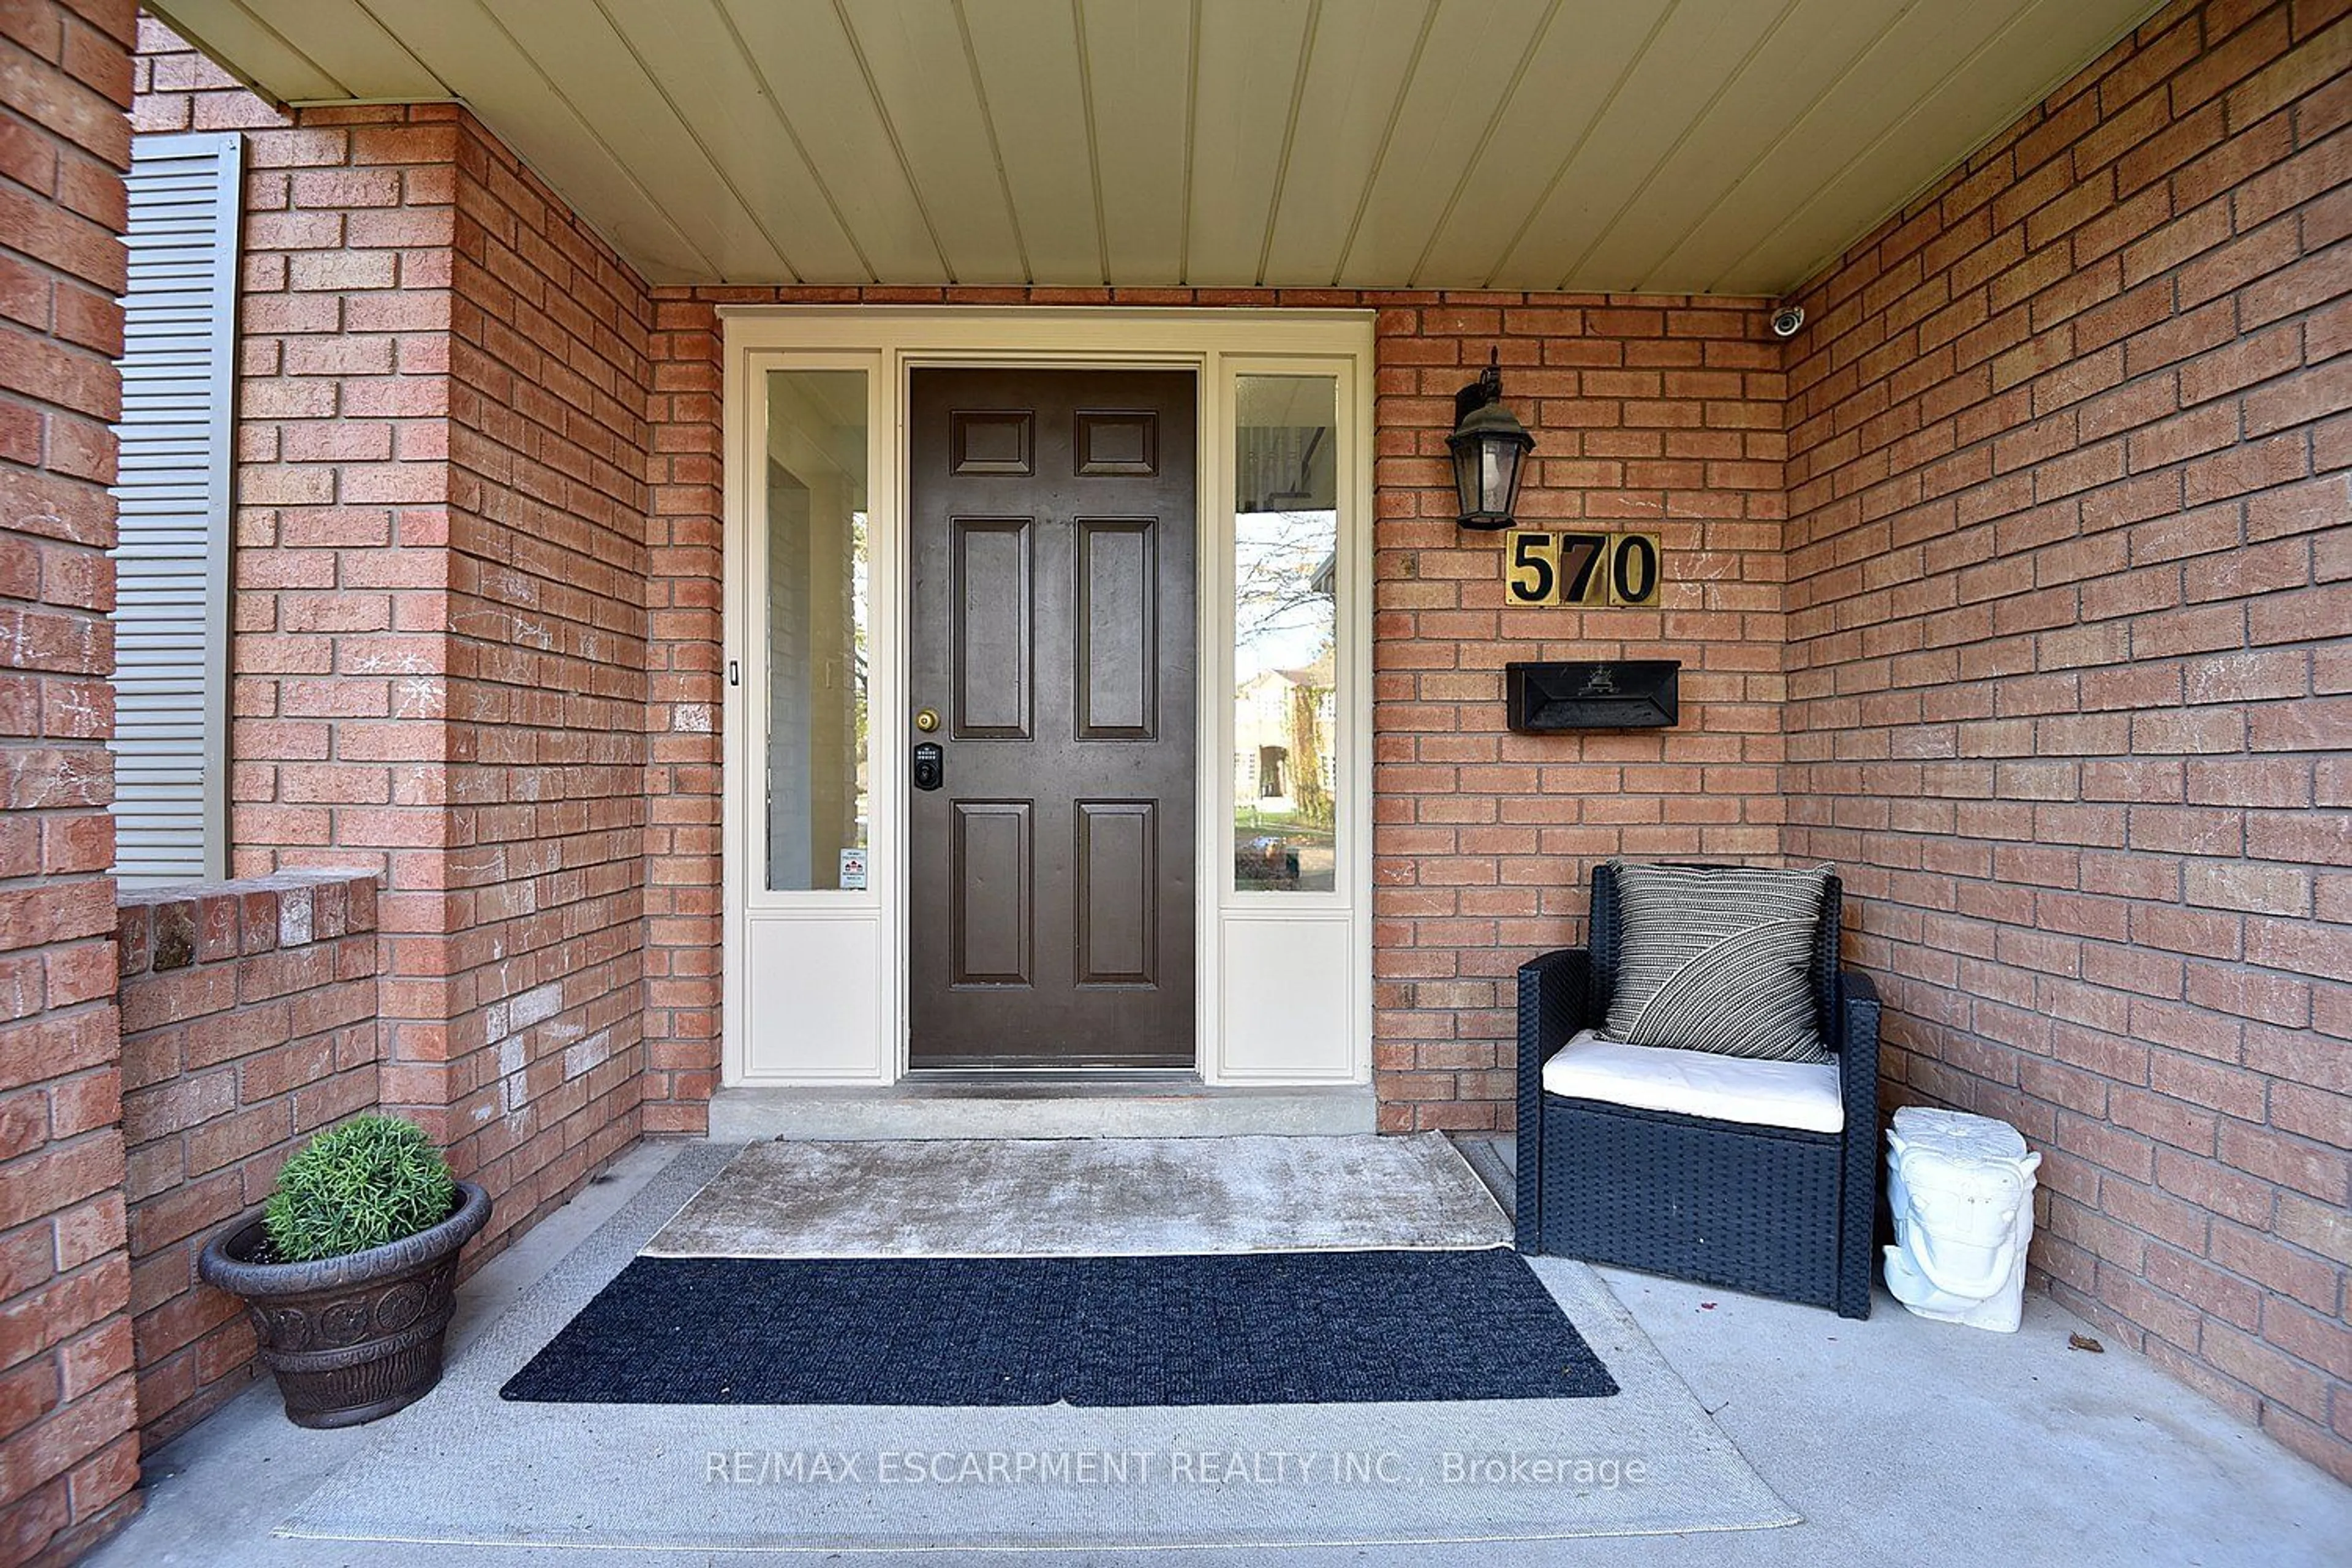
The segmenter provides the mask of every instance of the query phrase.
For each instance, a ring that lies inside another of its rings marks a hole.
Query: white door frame
[[[1371,843],[1372,313],[1366,311],[1013,308],[723,306],[724,659],[734,677],[723,688],[723,1081],[728,1085],[893,1083],[907,1071],[908,805],[906,774],[908,553],[907,393],[912,370],[931,365],[1192,369],[1198,387],[1199,658],[1196,1063],[1205,1083],[1369,1083],[1371,1028]],[[866,891],[770,892],[760,886],[761,804],[749,741],[764,705],[762,464],[767,369],[864,369],[868,393],[868,595],[869,879]],[[1332,375],[1338,382],[1339,694],[1347,731],[1339,755],[1337,886],[1330,893],[1233,889],[1233,378],[1251,374]]]

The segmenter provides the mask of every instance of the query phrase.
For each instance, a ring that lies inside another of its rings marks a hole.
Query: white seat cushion
[[[1837,1065],[1733,1058],[1709,1052],[1632,1045],[1608,1040],[1589,1028],[1574,1037],[1544,1064],[1540,1077],[1545,1092],[1639,1109],[1826,1133],[1841,1132],[1844,1121]]]

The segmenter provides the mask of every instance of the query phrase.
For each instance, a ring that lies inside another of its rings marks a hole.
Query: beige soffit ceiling
[[[281,103],[461,99],[655,282],[1445,287],[1778,294],[1790,289],[2154,10],[2150,0],[164,0],[150,2],[185,37]]]

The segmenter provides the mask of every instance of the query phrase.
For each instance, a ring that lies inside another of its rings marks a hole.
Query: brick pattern
[[[1882,976],[1899,1094],[2012,1119],[2046,1154],[2037,1268],[2059,1299],[2300,1452],[2352,1479],[2352,25],[2338,4],[2172,5],[1863,243],[1801,296],[1813,320],[1791,354],[1788,851],[1847,868],[1854,958]]]
[[[196,1256],[217,1227],[265,1198],[285,1157],[315,1131],[377,1103],[377,882],[373,875],[292,871],[268,879],[126,891],[118,912],[131,1290],[140,1428],[148,1444],[160,1444],[211,1413],[256,1376],[253,1334],[236,1300],[197,1281]]]
[[[102,552],[115,541],[112,421],[119,416],[124,206],[133,14],[128,0],[24,0],[0,9],[0,1564],[71,1556],[135,1507],[137,1468],[113,970],[110,735],[113,568]]]
[[[655,481],[653,756],[655,908],[650,936],[648,1127],[698,1132],[718,1073],[719,535],[718,304],[922,303],[1350,308],[1377,310],[1375,1075],[1383,1127],[1507,1129],[1513,1106],[1510,972],[1532,952],[1576,940],[1590,864],[1614,854],[1775,859],[1780,845],[1782,353],[1753,300],[1299,290],[872,289],[656,289]],[[1508,397],[1540,443],[1521,501],[1523,517],[1660,532],[1667,587],[1657,609],[1505,609],[1496,536],[1467,536],[1457,527],[1445,447],[1454,393],[1492,351],[1503,360]],[[1502,667],[1512,659],[1667,657],[1683,660],[1683,723],[1668,732],[1521,737],[1505,728]]]
[[[502,1204],[490,1235],[518,1234],[638,1136],[642,1071],[646,644],[646,342],[652,313],[644,283],[470,117],[459,128],[450,375],[449,758],[443,881],[448,900],[446,1020],[394,1031],[404,1079],[444,1080],[419,1106],[444,1107],[444,1139]]]
[[[140,129],[242,129],[248,147],[241,308],[232,816],[235,870],[247,877],[291,868],[366,868],[382,875],[383,1100],[447,1144],[453,1164],[499,1199],[480,1258],[524,1228],[637,1135],[641,1068],[646,336],[651,316],[643,284],[466,112],[452,104],[273,110],[154,21],[142,21]]]
[[[722,903],[721,871],[722,555],[720,349],[718,321],[709,301],[675,295],[656,298],[654,332],[649,341],[647,580],[646,857],[644,1127],[647,1132],[699,1134],[708,1131],[708,1101],[718,1087],[720,1063]]]
[[[1532,953],[1580,941],[1591,864],[1613,856],[1778,861],[1782,681],[1780,352],[1756,302],[1701,300],[1454,296],[1407,305],[1380,301],[1375,717],[1375,1081],[1384,1130],[1507,1129],[1512,1125],[1516,1027],[1513,971]],[[1493,346],[1502,351],[1506,394],[1538,442],[1518,516],[1661,534],[1664,585],[1656,609],[1506,608],[1496,538],[1461,531],[1444,440],[1454,426],[1453,395]],[[1507,729],[1502,668],[1510,660],[1678,658],[1681,721],[1672,730],[1525,736]]]

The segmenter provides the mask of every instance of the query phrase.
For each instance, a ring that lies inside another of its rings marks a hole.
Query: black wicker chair
[[[1517,1245],[1522,1252],[1566,1256],[1832,1308],[1843,1318],[1867,1318],[1870,1310],[1878,1177],[1878,997],[1869,977],[1838,966],[1841,885],[1829,879],[1813,966],[1822,1038],[1836,1060],[1844,1130],[1827,1133],[1654,1111],[1544,1091],[1542,1066],[1572,1035],[1604,1019],[1616,976],[1621,930],[1615,870],[1604,864],[1593,871],[1589,949],[1559,951],[1531,961],[1518,970]]]

